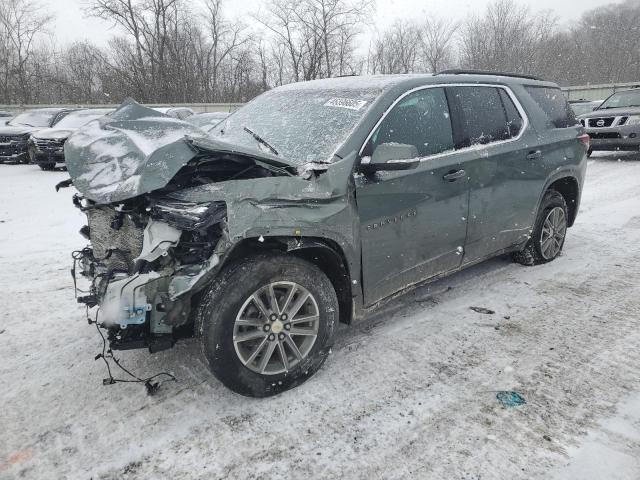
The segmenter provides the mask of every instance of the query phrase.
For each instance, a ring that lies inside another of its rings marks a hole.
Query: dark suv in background
[[[69,136],[76,130],[91,121],[113,112],[114,108],[107,108],[105,109],[80,109],[69,113],[56,123],[54,127],[40,130],[31,134],[28,144],[28,149],[29,157],[31,162],[38,165],[43,170],[53,170],[57,164],[65,162],[64,153],[64,144]]]
[[[591,139],[589,155],[594,151],[640,151],[640,88],[616,92],[608,98],[597,108],[593,111],[578,117]]]
[[[82,301],[96,310],[96,322],[107,330],[111,349],[148,347],[153,352],[170,346],[188,332],[201,338],[204,355],[213,374],[234,391],[251,396],[268,396],[298,385],[318,370],[330,352],[338,322],[351,323],[399,292],[505,253],[527,266],[553,261],[561,253],[568,228],[575,222],[581,197],[589,140],[557,85],[530,77],[453,71],[435,75],[405,75],[338,78],[287,85],[266,92],[232,114],[209,133],[182,122],[152,116],[158,114],[131,101],[74,133],[64,146],[68,169],[79,195],[73,201],[89,218],[82,232],[92,243],[74,255],[78,268],[92,284]]]
[[[28,163],[30,159],[28,152],[28,141],[30,136],[34,133],[40,130],[52,127],[73,109],[63,108],[41,108],[27,111],[18,115],[13,118],[3,126],[0,126],[0,163]]]

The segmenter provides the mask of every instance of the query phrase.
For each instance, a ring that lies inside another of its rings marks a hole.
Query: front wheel
[[[36,163],[36,155],[37,157],[36,149],[35,145],[31,144],[29,144],[27,151],[27,155],[23,158],[22,163],[28,164],[31,163]]]
[[[551,189],[546,192],[541,203],[531,237],[522,251],[516,252],[513,256],[515,261],[524,265],[534,265],[543,264],[552,261],[560,255],[565,241],[568,225],[568,209],[564,197],[555,190]]]
[[[280,255],[260,255],[241,260],[225,270],[203,297],[197,313],[197,323],[202,335],[203,351],[211,372],[231,390],[243,395],[255,397],[271,396],[301,384],[318,370],[325,361],[333,342],[335,327],[339,317],[337,295],[328,277],[314,265],[296,257]]]
[[[39,167],[44,171],[51,171],[55,170],[55,163],[38,163]]]

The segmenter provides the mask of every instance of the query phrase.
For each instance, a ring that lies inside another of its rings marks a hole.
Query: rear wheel
[[[522,251],[513,254],[513,259],[519,263],[526,265],[537,265],[552,261],[560,255],[565,241],[568,225],[568,209],[564,197],[555,190],[551,189],[546,192],[541,203],[532,234],[529,240]]]
[[[338,302],[334,288],[325,274],[314,265],[296,257],[277,255],[262,255],[244,259],[225,270],[204,296],[198,309],[197,322],[202,334],[203,351],[212,373],[231,390],[246,396],[265,397],[279,393],[302,383],[316,372],[325,361],[333,342],[334,332],[338,318]]]
[[[39,166],[42,170],[47,171],[51,171],[55,169],[55,163],[39,163]]]

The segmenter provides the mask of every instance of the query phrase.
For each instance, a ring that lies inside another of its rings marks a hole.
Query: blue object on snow
[[[522,396],[516,392],[512,391],[501,391],[497,393],[496,397],[504,406],[509,407],[513,407],[520,406],[526,404],[526,400]]]

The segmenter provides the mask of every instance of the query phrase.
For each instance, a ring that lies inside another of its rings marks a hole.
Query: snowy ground
[[[581,212],[558,262],[529,269],[499,258],[408,294],[353,328],[342,328],[337,346],[323,369],[303,386],[274,398],[256,401],[230,393],[207,373],[195,341],[184,342],[171,351],[151,355],[141,350],[120,354],[125,364],[144,376],[164,369],[175,373],[180,382],[167,384],[152,398],[138,385],[102,386],[105,365],[92,359],[101,347],[97,332],[84,321],[83,310],[75,304],[69,272],[71,250],[84,244],[77,232],[84,220],[70,203],[71,189],[56,194],[52,187],[67,176],[62,172],[41,172],[37,167],[0,165],[0,465],[0,478],[58,479],[185,478],[269,478],[600,479],[639,479],[640,473],[640,158],[601,155],[590,162]],[[496,390],[517,390],[527,399],[527,405],[507,409],[496,402]],[[470,310],[471,306],[491,308],[495,315],[483,315]]]

